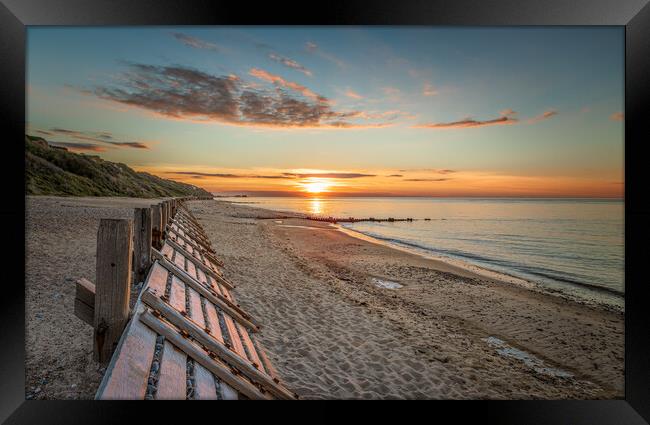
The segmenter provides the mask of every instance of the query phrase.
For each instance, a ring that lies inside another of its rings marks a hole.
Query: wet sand
[[[234,292],[240,304],[264,325],[260,337],[277,369],[288,386],[303,398],[484,398],[497,399],[568,398],[618,398],[623,396],[623,314],[596,309],[481,276],[454,266],[351,237],[326,224],[294,218],[273,219],[278,213],[220,201],[198,201],[188,204],[206,230],[225,265],[224,274],[238,286]],[[26,197],[26,397],[52,399],[92,399],[104,371],[92,358],[92,328],[74,316],[74,281],[82,276],[94,280],[96,234],[100,218],[130,218],[136,206],[145,206],[157,201],[123,198],[82,198]]]

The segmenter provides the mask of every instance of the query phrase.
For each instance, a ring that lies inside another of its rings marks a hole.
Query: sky
[[[29,27],[27,51],[27,133],[75,151],[125,163],[137,170],[196,185],[214,192],[260,195],[387,196],[623,197],[624,154],[624,29],[620,27]]]

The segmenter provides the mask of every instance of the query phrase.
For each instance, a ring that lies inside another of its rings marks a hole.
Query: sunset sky
[[[78,28],[32,27],[28,28],[27,133],[79,152],[89,153],[164,177],[194,184],[214,192],[288,195],[502,196],[623,197],[624,30],[619,27],[488,28],[428,27],[188,27]]]

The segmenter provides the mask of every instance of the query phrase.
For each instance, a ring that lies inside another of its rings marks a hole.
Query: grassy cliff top
[[[63,149],[50,146],[45,139],[27,135],[25,139],[26,183],[26,195],[83,196],[118,196],[148,198],[186,196],[211,197],[212,194],[199,187],[162,178],[143,172],[136,172],[125,164],[106,161],[95,155],[78,154]]]

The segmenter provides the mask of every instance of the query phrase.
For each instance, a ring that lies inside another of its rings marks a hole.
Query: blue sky
[[[412,177],[431,180],[425,184],[383,182],[392,191],[423,194],[451,193],[440,186],[471,187],[472,177],[483,190],[482,176],[500,177],[503,194],[513,193],[513,178],[530,179],[517,182],[549,179],[546,186],[557,188],[561,181],[567,181],[567,194],[599,195],[599,190],[585,192],[586,187],[621,184],[623,171],[624,35],[622,27],[514,27],[510,28],[436,27],[128,27],[82,28],[31,27],[28,31],[28,131],[78,151],[87,151],[171,178],[190,179],[188,174],[174,176],[173,171],[201,170],[192,182],[216,190],[242,190],[256,186],[273,190],[283,187],[279,179],[246,179],[260,170],[281,175],[292,170],[321,170],[380,175],[418,170]],[[349,179],[343,182],[360,190],[376,191],[380,184]],[[466,179],[435,179],[435,169],[466,173]],[[543,183],[529,184],[536,194]]]

